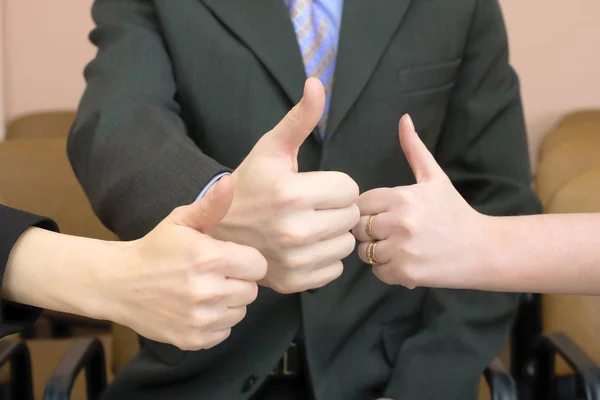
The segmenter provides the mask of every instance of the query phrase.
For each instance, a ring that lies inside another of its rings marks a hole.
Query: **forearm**
[[[548,293],[563,293],[600,295],[600,214],[555,214],[517,217],[498,217],[488,219],[487,238],[486,259],[480,263],[481,268],[469,277],[468,287],[481,290]]]
[[[2,288],[2,298],[16,302],[36,307],[101,319],[108,318],[108,314],[98,274],[108,274],[107,268],[117,266],[120,244],[116,242],[109,242],[63,235],[38,228],[29,228],[17,241],[10,254],[4,277]]]

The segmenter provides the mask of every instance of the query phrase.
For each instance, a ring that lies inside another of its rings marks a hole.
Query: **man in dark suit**
[[[504,342],[517,307],[517,294],[390,287],[378,280],[355,252],[346,258],[351,243],[347,231],[357,221],[356,194],[372,189],[410,184],[415,181],[398,143],[398,119],[409,112],[423,139],[466,200],[483,214],[502,215],[536,213],[540,207],[529,187],[529,165],[518,81],[509,65],[506,35],[497,0],[294,1],[274,0],[97,0],[92,11],[98,28],[90,35],[100,52],[86,70],[88,86],[69,140],[69,154],[78,176],[100,218],[123,239],[139,238],[175,207],[203,195],[222,174],[231,172],[236,196],[230,211],[210,235],[258,248],[270,265],[258,298],[227,341],[211,350],[190,353],[143,338],[142,352],[113,383],[107,398],[193,399],[306,398],[312,392],[317,399],[475,399],[479,375]],[[306,75],[318,77],[326,86],[310,79],[303,90]],[[300,104],[278,123],[302,96]]]

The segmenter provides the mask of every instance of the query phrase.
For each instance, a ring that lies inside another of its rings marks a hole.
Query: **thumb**
[[[201,199],[189,205],[175,209],[167,219],[172,223],[177,225],[190,227],[202,233],[206,234],[212,227],[220,222],[228,212],[232,202],[234,192],[231,177],[227,175],[219,179],[208,191]]]
[[[408,161],[418,183],[435,180],[442,178],[447,178],[445,173],[438,164],[433,156],[419,137],[415,130],[412,120],[407,113],[401,119],[399,123],[399,136],[402,149]]]
[[[319,122],[323,114],[325,105],[325,93],[323,85],[318,78],[309,78],[306,81],[302,98],[272,130],[263,136],[261,150],[272,155],[280,155],[284,154],[296,157],[299,149],[302,144],[315,128]]]

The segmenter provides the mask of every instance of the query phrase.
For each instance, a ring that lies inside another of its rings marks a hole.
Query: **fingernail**
[[[403,118],[405,118],[408,123],[412,129],[413,130],[415,130],[415,127],[413,122],[412,119],[409,114],[405,114]]]

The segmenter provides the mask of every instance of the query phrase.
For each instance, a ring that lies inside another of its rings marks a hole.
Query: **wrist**
[[[120,303],[118,289],[121,282],[119,275],[130,268],[136,260],[131,260],[128,256],[131,252],[128,250],[134,242],[98,242],[102,248],[103,252],[101,257],[93,260],[90,264],[88,278],[83,285],[89,293],[84,308],[81,312],[85,315],[93,319],[106,320],[119,323],[123,320],[123,308]]]
[[[478,221],[479,231],[475,233],[476,240],[471,252],[472,256],[470,265],[468,270],[464,277],[464,281],[467,289],[480,290],[484,290],[490,286],[491,282],[497,279],[502,272],[498,269],[501,264],[500,259],[504,256],[503,247],[502,218],[478,214]]]

